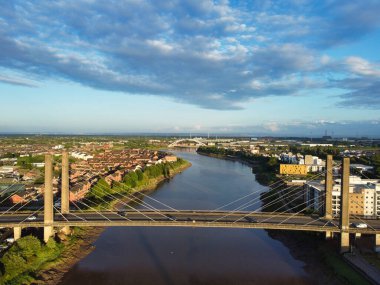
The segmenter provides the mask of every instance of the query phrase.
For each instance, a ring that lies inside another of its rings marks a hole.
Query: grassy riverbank
[[[155,165],[147,167],[144,171],[138,170],[137,171],[128,173],[121,182],[115,182],[111,185],[108,184],[102,179],[92,188],[86,197],[89,207],[87,207],[88,210],[114,209],[116,204],[120,203],[121,200],[125,200],[126,203],[130,200],[127,196],[137,192],[149,190],[153,190],[162,182],[173,177],[191,166],[191,163],[183,159],[179,158],[176,162]]]
[[[57,284],[68,270],[76,263],[83,258],[93,250],[93,244],[104,228],[82,228],[74,227],[71,235],[58,242],[51,238],[48,243],[44,244],[37,238],[31,235],[23,237],[16,242],[0,260],[1,271],[0,272],[0,285],[33,284]],[[93,208],[102,209],[109,209],[119,202],[116,198],[121,199],[126,195],[145,190],[153,190],[163,181],[171,178],[191,166],[190,162],[179,158],[176,162],[162,164],[148,167],[143,171],[132,172],[125,176],[123,181],[110,186],[101,180],[89,193],[87,199],[89,199],[94,203]]]
[[[242,151],[237,151],[228,149],[213,147],[200,147],[197,151],[199,154],[217,158],[233,160],[242,162],[247,164],[252,167],[252,171],[256,174],[256,180],[261,184],[265,186],[269,185],[277,181],[279,179],[275,176],[278,173],[279,165],[277,158],[273,157],[265,157],[263,156],[250,154]]]
[[[72,234],[59,242],[51,238],[47,244],[40,241],[37,237],[30,235],[20,238],[1,259],[2,269],[2,274],[0,277],[0,284],[10,285],[23,284],[56,284],[71,267],[82,258],[92,251],[93,243],[104,228],[86,228],[84,229],[76,227],[72,229]]]

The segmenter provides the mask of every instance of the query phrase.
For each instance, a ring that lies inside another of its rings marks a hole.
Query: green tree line
[[[276,181],[276,173],[278,173],[279,167],[279,160],[275,157],[267,157],[253,154],[243,151],[239,150],[235,151],[236,150],[214,147],[202,146],[198,148],[198,153],[210,154],[223,157],[233,156],[241,160],[252,164],[252,169],[256,176],[256,180],[260,183],[264,185],[268,185]]]

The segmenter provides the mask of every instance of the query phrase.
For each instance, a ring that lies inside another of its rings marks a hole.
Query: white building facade
[[[363,195],[363,205],[356,206],[362,208],[363,216],[369,218],[376,218],[380,217],[380,181],[373,179],[362,179],[357,176],[350,176],[349,182],[350,184],[348,193],[353,194]],[[325,181],[317,182],[313,181],[304,183],[305,199],[305,203],[308,208],[324,213],[325,209],[324,205],[325,201],[325,185],[321,182]],[[340,216],[340,202],[341,190],[340,179],[336,179],[334,182],[332,194],[332,212],[334,216]]]

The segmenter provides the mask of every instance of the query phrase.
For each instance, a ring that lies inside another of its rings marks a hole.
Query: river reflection
[[[312,284],[303,269],[303,263],[294,259],[289,253],[288,249],[279,242],[270,238],[265,230],[235,229],[173,228],[118,228],[107,228],[100,236],[95,244],[95,250],[77,264],[66,274],[62,284],[255,284]],[[201,156],[195,153],[186,152],[179,154],[194,165],[167,183],[162,184],[157,191],[150,193],[151,197],[178,209],[213,209],[259,189],[266,189],[257,183],[249,167],[240,163]],[[238,205],[229,205],[228,209],[233,209]],[[254,205],[249,209],[255,209],[261,205]],[[157,203],[153,206],[158,207]]]

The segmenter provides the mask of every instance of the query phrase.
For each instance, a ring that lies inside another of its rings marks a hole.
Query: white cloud
[[[345,62],[348,66],[348,69],[355,74],[359,75],[380,77],[380,70],[379,66],[376,67],[375,65],[362,58],[358,57],[351,56],[346,59]]]

